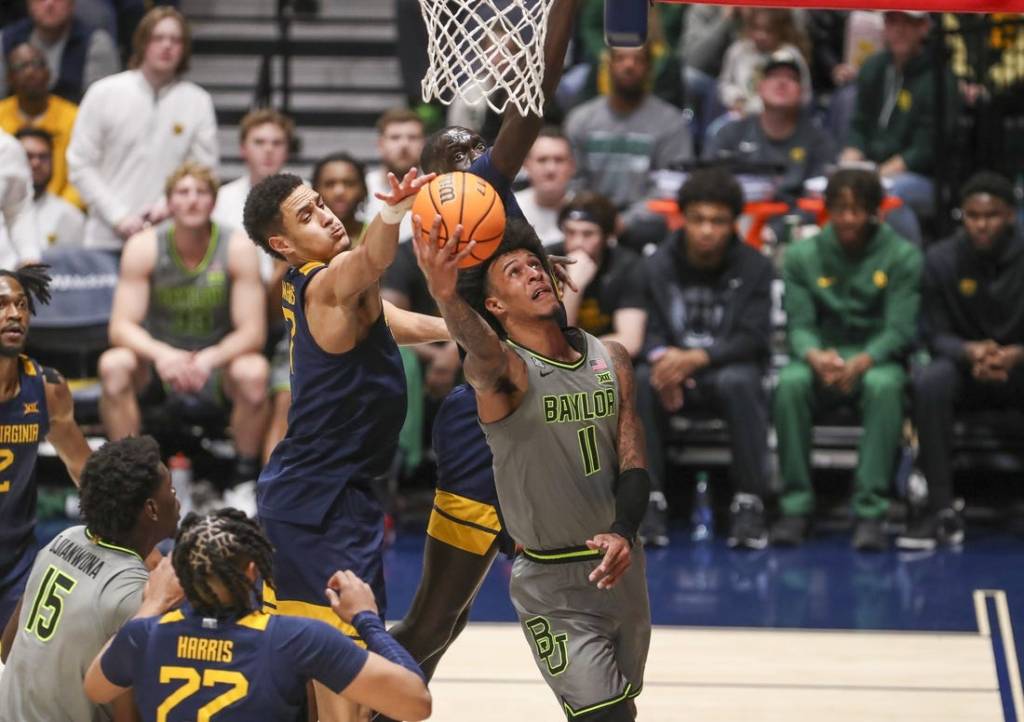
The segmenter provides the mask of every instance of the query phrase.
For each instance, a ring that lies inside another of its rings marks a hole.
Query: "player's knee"
[[[958,370],[952,361],[945,359],[937,359],[917,370],[913,377],[913,391],[916,404],[937,400],[944,401],[952,397],[957,379]]]
[[[104,393],[108,394],[119,394],[128,391],[132,385],[132,379],[138,368],[138,358],[132,351],[126,348],[112,348],[103,353],[100,357],[98,364],[98,369]]]
[[[234,391],[236,403],[243,403],[248,405],[257,406],[261,404],[267,399],[268,393],[269,364],[263,356],[258,354],[247,354],[233,360],[229,366],[228,373],[231,387]]]

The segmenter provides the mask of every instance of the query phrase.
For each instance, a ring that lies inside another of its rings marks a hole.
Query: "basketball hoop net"
[[[544,74],[544,50],[548,14],[555,0],[420,0],[421,11],[427,28],[429,68],[422,82],[423,100],[428,101],[434,98],[447,105],[459,98],[472,106],[485,101],[493,111],[502,114],[511,103],[521,114],[543,115],[544,97],[542,85]]]

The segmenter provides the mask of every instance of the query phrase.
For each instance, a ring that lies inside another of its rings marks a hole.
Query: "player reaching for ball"
[[[343,225],[326,206],[320,195],[292,174],[272,175],[252,188],[246,201],[243,218],[247,234],[265,251],[289,264],[282,286],[282,311],[288,325],[292,400],[286,437],[276,446],[257,483],[258,516],[274,548],[275,589],[265,588],[264,600],[266,611],[325,620],[355,638],[357,630],[341,622],[330,610],[323,595],[324,581],[337,569],[350,569],[373,588],[381,617],[386,607],[382,562],[383,512],[371,488],[374,480],[386,474],[395,454],[406,411],[406,390],[403,366],[396,344],[449,340],[442,320],[392,308],[380,299],[379,279],[394,258],[398,243],[398,227],[419,188],[433,178],[411,169],[401,181],[389,173],[390,194],[376,194],[388,204],[366,229],[361,244],[353,247]],[[320,684],[313,683],[321,721],[355,719],[357,711]]]
[[[464,384],[455,387],[443,402],[434,420],[433,446],[439,470],[433,511],[428,524],[421,579],[407,616],[389,630],[415,658],[429,679],[445,651],[465,627],[473,600],[499,549],[510,554],[515,544],[502,529],[494,485],[491,454],[476,419],[476,401],[471,386]],[[462,127],[447,127],[427,137],[421,159],[424,172],[448,173],[463,171],[482,177],[492,185],[503,203],[506,218],[526,220],[512,192],[512,180],[516,177],[544,122],[538,116],[523,116],[509,106],[493,146],[489,148],[479,134]],[[549,14],[544,52],[546,69],[543,84],[545,98],[550,97],[560,78],[567,46],[573,31],[579,0],[558,0]],[[421,216],[422,223],[428,230],[434,218]]]
[[[430,290],[455,340],[467,351],[463,372],[475,390],[478,418],[494,457],[495,485],[508,532],[525,548],[513,564],[509,592],[539,668],[570,720],[584,716],[590,722],[627,722],[635,719],[634,699],[641,691],[651,629],[643,551],[631,546],[647,506],[649,484],[643,434],[635,406],[632,363],[629,354],[618,342],[604,342],[578,329],[561,327],[559,302],[545,266],[543,247],[530,225],[518,219],[509,219],[501,245],[486,261],[459,273],[457,263],[472,253],[473,244],[456,253],[459,228],[443,248],[436,243],[439,219],[432,224],[431,238],[423,239],[418,217],[414,216],[414,250]]]

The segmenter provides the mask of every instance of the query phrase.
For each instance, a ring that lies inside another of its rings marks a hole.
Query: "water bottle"
[[[708,473],[704,471],[697,472],[691,521],[692,525],[691,539],[697,542],[706,541],[712,539],[714,535],[714,524]]]
[[[168,462],[172,484],[181,507],[180,512],[182,517],[193,510],[192,499],[192,466],[189,458],[179,451]]]

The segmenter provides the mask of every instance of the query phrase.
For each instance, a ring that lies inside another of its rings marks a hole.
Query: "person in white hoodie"
[[[172,7],[158,6],[145,15],[134,34],[130,70],[100,80],[90,87],[82,101],[67,154],[70,177],[90,209],[85,234],[85,246],[120,252],[125,240],[142,229],[165,219],[169,213],[163,195],[163,181],[186,159],[214,168],[218,161],[216,117],[210,94],[195,84],[182,79],[190,60],[190,37],[185,18]]]
[[[31,202],[33,194],[32,176],[27,156],[19,141],[7,133],[0,130],[0,267],[12,269],[39,259],[39,236],[34,209]]]

